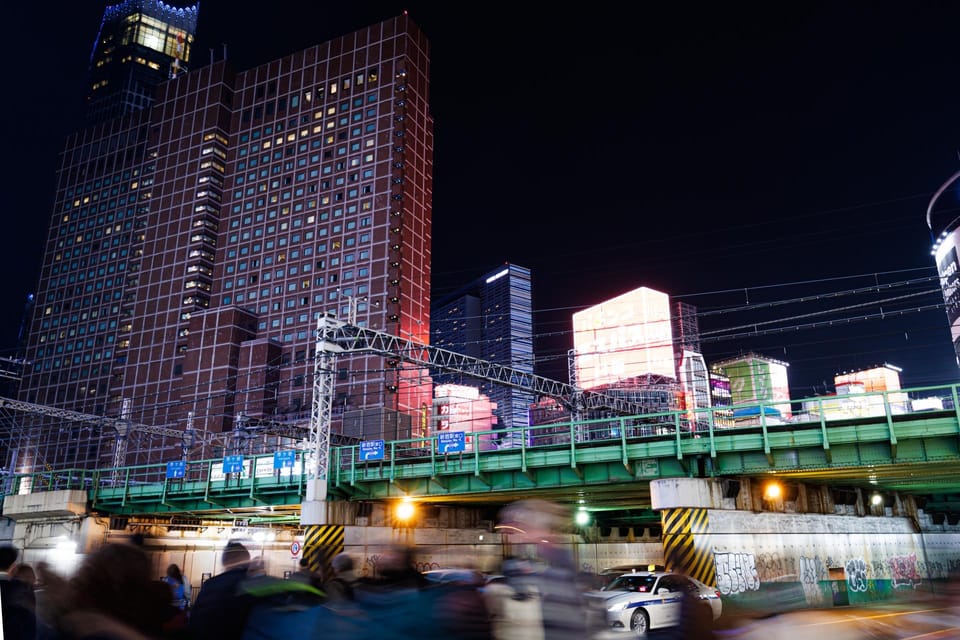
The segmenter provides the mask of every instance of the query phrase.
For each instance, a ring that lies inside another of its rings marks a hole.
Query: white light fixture
[[[584,526],[588,524],[590,520],[589,514],[586,509],[581,507],[577,512],[575,517],[575,521],[578,526]]]

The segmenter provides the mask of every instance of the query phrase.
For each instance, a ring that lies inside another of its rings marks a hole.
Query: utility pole
[[[335,379],[336,355],[344,351],[334,340],[337,330],[343,324],[331,315],[323,314],[318,318],[314,359],[314,378],[311,414],[311,436],[308,460],[310,467],[305,500],[301,506],[301,525],[323,525],[328,523],[328,516],[326,506],[327,488],[329,476],[329,449]]]

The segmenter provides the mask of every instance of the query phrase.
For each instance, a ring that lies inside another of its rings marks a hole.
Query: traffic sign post
[[[463,452],[465,449],[465,433],[461,431],[438,432],[437,449],[438,453],[445,454],[450,453]]]
[[[288,469],[288,478],[292,479],[293,475],[293,471],[296,461],[296,450],[283,450],[274,452],[273,463],[273,468],[275,473],[275,477],[279,480],[283,469]]]
[[[244,458],[243,455],[228,455],[223,458],[223,474],[242,473],[243,469]]]
[[[173,461],[167,462],[166,469],[166,479],[181,479],[185,477],[186,462],[183,460]]]
[[[360,461],[381,460],[384,458],[384,440],[373,440],[371,441],[361,441],[359,451]]]
[[[296,450],[284,450],[274,452],[273,468],[276,470],[280,470],[286,468],[292,469],[295,465],[296,457]]]

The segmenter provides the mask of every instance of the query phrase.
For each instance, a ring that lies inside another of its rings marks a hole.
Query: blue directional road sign
[[[450,453],[461,452],[465,450],[465,433],[461,431],[442,431],[438,433],[438,445],[437,447],[438,453]]]
[[[166,478],[170,479],[183,478],[185,477],[185,472],[186,462],[182,460],[176,461],[168,461],[166,467]]]
[[[296,456],[296,450],[284,450],[282,451],[276,451],[274,454],[273,466],[274,470],[278,470],[286,468],[292,468],[295,466]]]
[[[360,461],[377,460],[382,460],[384,457],[384,440],[373,440],[371,441],[362,441],[360,444]]]
[[[228,455],[223,458],[223,474],[242,473],[244,460],[243,455]]]

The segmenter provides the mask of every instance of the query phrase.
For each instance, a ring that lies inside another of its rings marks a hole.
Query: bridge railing
[[[619,416],[466,433],[464,451],[451,453],[442,448],[438,435],[385,441],[382,459],[364,459],[362,444],[332,445],[329,462],[330,479],[335,482],[343,477],[355,478],[357,470],[369,465],[443,460],[451,456],[491,454],[504,450],[591,446],[618,441],[625,442],[640,439],[673,439],[679,445],[686,438],[714,437],[746,430],[787,428],[791,425],[829,424],[847,420],[882,418],[890,422],[902,415],[941,410],[960,414],[957,384],[950,384],[898,390],[778,400],[756,403],[667,411],[636,416]],[[274,469],[274,455],[247,456],[239,473],[224,474],[223,459],[185,460],[181,474],[171,480],[166,462],[154,464],[96,470],[84,469],[43,470],[0,477],[3,495],[8,495],[65,489],[93,490],[122,488],[128,491],[139,486],[161,484],[174,480],[180,482],[227,483],[272,478],[302,479],[309,475],[312,463],[306,451],[296,450],[292,468]]]

